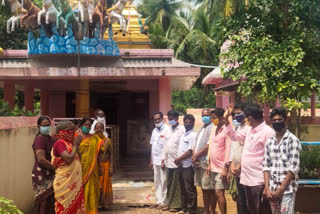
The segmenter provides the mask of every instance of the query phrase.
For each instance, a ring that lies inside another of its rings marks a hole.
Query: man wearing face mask
[[[95,116],[96,116],[95,120],[94,120],[90,130],[90,134],[94,134],[95,132],[94,128],[97,122],[99,122],[103,123],[104,127],[103,135],[108,138],[108,134],[105,129],[106,127],[106,121],[104,111],[100,109],[96,109],[95,112]]]
[[[209,146],[208,155],[208,163],[207,174],[210,175],[211,183],[213,187],[214,191],[212,196],[214,203],[213,205],[215,209],[217,203],[218,203],[221,214],[227,214],[227,210],[225,194],[225,190],[229,190],[229,184],[226,177],[227,177],[230,161],[231,139],[227,136],[226,129],[224,125],[223,117],[225,110],[221,108],[217,107],[211,113],[211,118],[214,125],[210,138],[208,142]]]
[[[248,213],[247,202],[245,195],[244,189],[242,184],[240,184],[240,166],[242,153],[243,149],[244,141],[240,142],[241,141],[232,141],[231,152],[231,156],[230,161],[231,159],[230,170],[231,173],[234,177],[236,186],[237,198],[237,210],[238,214],[246,214]],[[246,123],[245,121],[244,110],[247,104],[243,103],[236,103],[233,109],[232,115],[233,121],[233,125],[236,131],[243,132],[247,133],[250,128]]]
[[[164,153],[162,163],[162,167],[166,166],[167,170],[167,183],[168,181],[167,189],[168,207],[169,211],[174,212],[179,211],[182,207],[182,198],[178,167],[175,163],[177,156],[180,139],[184,134],[185,130],[184,126],[179,124],[178,120],[180,115],[174,110],[170,110],[167,114],[169,122],[171,126],[166,137],[166,142],[164,148]],[[166,208],[162,210],[167,210]]]
[[[246,195],[248,209],[248,213],[252,214],[271,213],[270,206],[267,200],[262,199],[262,194],[264,187],[263,162],[264,151],[267,140],[276,135],[275,134],[274,130],[266,124],[263,118],[263,111],[258,104],[248,104],[244,110],[244,114],[251,128],[246,131],[244,130],[238,131],[234,130],[228,119],[233,111],[233,108],[229,108],[226,112],[224,118],[225,124],[227,128],[227,134],[233,141],[237,141],[244,142],[244,145],[241,159],[241,163],[240,184],[242,184]]]
[[[272,211],[275,214],[294,214],[294,205],[296,192],[298,188],[298,178],[300,159],[301,144],[298,138],[286,128],[287,110],[281,107],[273,109],[270,115],[273,128],[276,132],[276,136],[269,139],[266,144],[263,162],[263,167],[265,183],[264,195],[269,199]]]
[[[197,206],[197,195],[196,188],[194,185],[194,171],[192,161],[192,149],[194,145],[197,133],[193,129],[195,120],[194,116],[190,114],[184,115],[184,125],[186,130],[185,134],[181,136],[179,144],[178,153],[178,157],[174,160],[175,164],[179,166],[179,172],[181,184],[182,193],[183,201],[183,208],[181,213],[190,214],[195,214]]]
[[[207,163],[208,143],[213,126],[213,124],[210,119],[210,115],[211,109],[206,108],[202,110],[202,121],[204,125],[202,126],[197,135],[194,148],[193,149],[193,154],[192,161],[195,167],[195,173],[194,180],[195,186],[199,186],[202,190],[203,196],[204,214],[208,214],[212,212],[210,212],[210,205],[213,213],[214,211],[213,205],[214,203],[212,196],[213,192],[213,187],[210,181],[210,176],[206,174],[206,172],[208,165]]]
[[[155,193],[157,200],[156,204],[151,207],[160,209],[167,208],[167,178],[165,166],[161,167],[161,164],[165,142],[165,139],[167,135],[169,130],[169,126],[164,123],[163,116],[163,112],[157,112],[153,114],[153,120],[155,124],[155,127],[152,133],[151,140],[150,139],[151,149],[150,168],[153,168],[154,172],[154,177]]]

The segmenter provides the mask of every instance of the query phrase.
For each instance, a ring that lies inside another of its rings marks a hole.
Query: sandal
[[[169,210],[168,206],[164,206],[166,207],[162,208],[163,211],[168,211]]]
[[[180,210],[176,209],[172,208],[173,209],[169,209],[169,212],[178,212]]]

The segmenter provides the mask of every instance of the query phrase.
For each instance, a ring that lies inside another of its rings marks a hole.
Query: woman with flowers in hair
[[[77,152],[79,145],[82,140],[81,135],[74,139],[75,132],[74,130],[75,128],[73,123],[69,121],[62,121],[57,124],[56,128],[57,136],[57,140],[54,145],[51,153],[52,157],[52,165],[56,168],[55,173],[55,178],[53,184],[54,191],[55,197],[55,210],[56,214],[81,214],[85,213],[85,207],[83,190],[82,185],[82,173],[80,160],[77,154]]]

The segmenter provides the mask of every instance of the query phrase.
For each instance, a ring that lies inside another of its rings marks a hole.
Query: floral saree
[[[55,195],[55,208],[56,214],[81,214],[85,213],[84,200],[82,184],[81,175],[81,166],[78,155],[71,164],[67,165],[61,157],[56,157],[54,154],[53,149],[51,153],[52,157],[52,163],[56,168],[55,174],[55,178],[53,184],[54,191]],[[72,144],[60,138],[59,141],[63,142],[66,147],[68,152],[71,153],[72,151]]]
[[[90,135],[84,138],[80,144],[79,148],[79,152],[81,157],[82,177],[82,181],[84,189],[85,204],[86,212],[88,214],[93,214],[98,213],[98,205],[100,193],[99,180],[99,176],[98,157],[100,149],[103,144],[103,140],[101,140],[95,133],[94,135]]]

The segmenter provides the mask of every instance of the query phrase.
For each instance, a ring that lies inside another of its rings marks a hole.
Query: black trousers
[[[194,170],[192,166],[191,167],[185,168],[180,167],[179,169],[179,173],[182,196],[183,210],[184,212],[188,213],[193,214],[196,212],[197,206],[197,195],[196,188],[194,184]]]
[[[244,187],[241,183],[240,185],[240,177],[235,177],[236,181],[236,183],[238,194],[237,202],[238,214],[247,214],[249,213],[247,205],[246,193],[245,192]]]
[[[244,190],[246,195],[247,200],[248,214],[272,214],[269,202],[268,200],[262,198],[262,194],[264,187],[264,185],[252,186],[247,186],[243,185]]]

